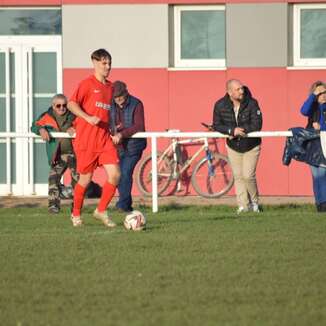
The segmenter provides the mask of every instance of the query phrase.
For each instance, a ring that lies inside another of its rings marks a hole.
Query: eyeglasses
[[[67,104],[55,104],[55,107],[57,108],[64,107],[62,108],[67,108]]]

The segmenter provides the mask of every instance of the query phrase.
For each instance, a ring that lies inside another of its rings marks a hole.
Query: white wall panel
[[[113,58],[113,66],[117,68],[157,68],[168,67],[168,5],[63,5],[62,10],[63,38],[63,64],[64,68],[84,68],[91,67],[90,55],[93,50],[100,48],[106,48],[111,54]]]
[[[227,39],[226,43],[227,49],[227,67],[287,67],[288,21],[288,12],[286,3],[253,3],[237,4],[227,4],[226,9],[227,16],[226,17]]]

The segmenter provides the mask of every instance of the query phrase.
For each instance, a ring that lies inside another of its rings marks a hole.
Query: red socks
[[[113,185],[108,182],[107,182],[103,185],[102,189],[102,193],[97,209],[100,212],[104,212],[107,208],[113,197],[115,193],[117,186]]]
[[[86,190],[86,188],[77,183],[74,189],[74,193],[73,208],[72,215],[75,216],[80,216],[81,212],[81,207],[82,209],[85,194]]]
[[[102,194],[97,208],[99,212],[104,212],[111,201],[115,193],[117,186],[111,184],[107,182],[103,185],[102,192]],[[75,216],[80,216],[86,190],[86,188],[77,183],[74,189],[74,193],[73,208],[72,215]]]

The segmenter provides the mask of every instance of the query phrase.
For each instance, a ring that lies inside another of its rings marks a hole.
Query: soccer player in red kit
[[[86,189],[92,178],[95,169],[99,166],[103,166],[107,174],[107,179],[102,189],[102,195],[93,216],[108,227],[115,227],[116,225],[108,215],[106,210],[115,192],[120,176],[119,162],[118,155],[116,148],[112,141],[108,126],[109,126],[109,121],[112,96],[112,86],[111,82],[107,80],[111,69],[111,55],[104,49],[98,49],[92,53],[91,58],[94,68],[94,74],[90,76],[81,82],[73,94],[68,104],[68,109],[77,116],[75,122],[76,136],[74,142],[74,146],[77,162],[77,171],[80,175],[79,180],[74,190],[73,210],[71,216],[73,226],[80,226],[84,223],[81,218],[81,211]]]

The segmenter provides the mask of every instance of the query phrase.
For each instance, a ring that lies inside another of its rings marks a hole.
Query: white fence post
[[[158,211],[158,195],[157,176],[157,137],[153,135],[151,138],[152,156],[152,209],[153,213],[159,212]]]

